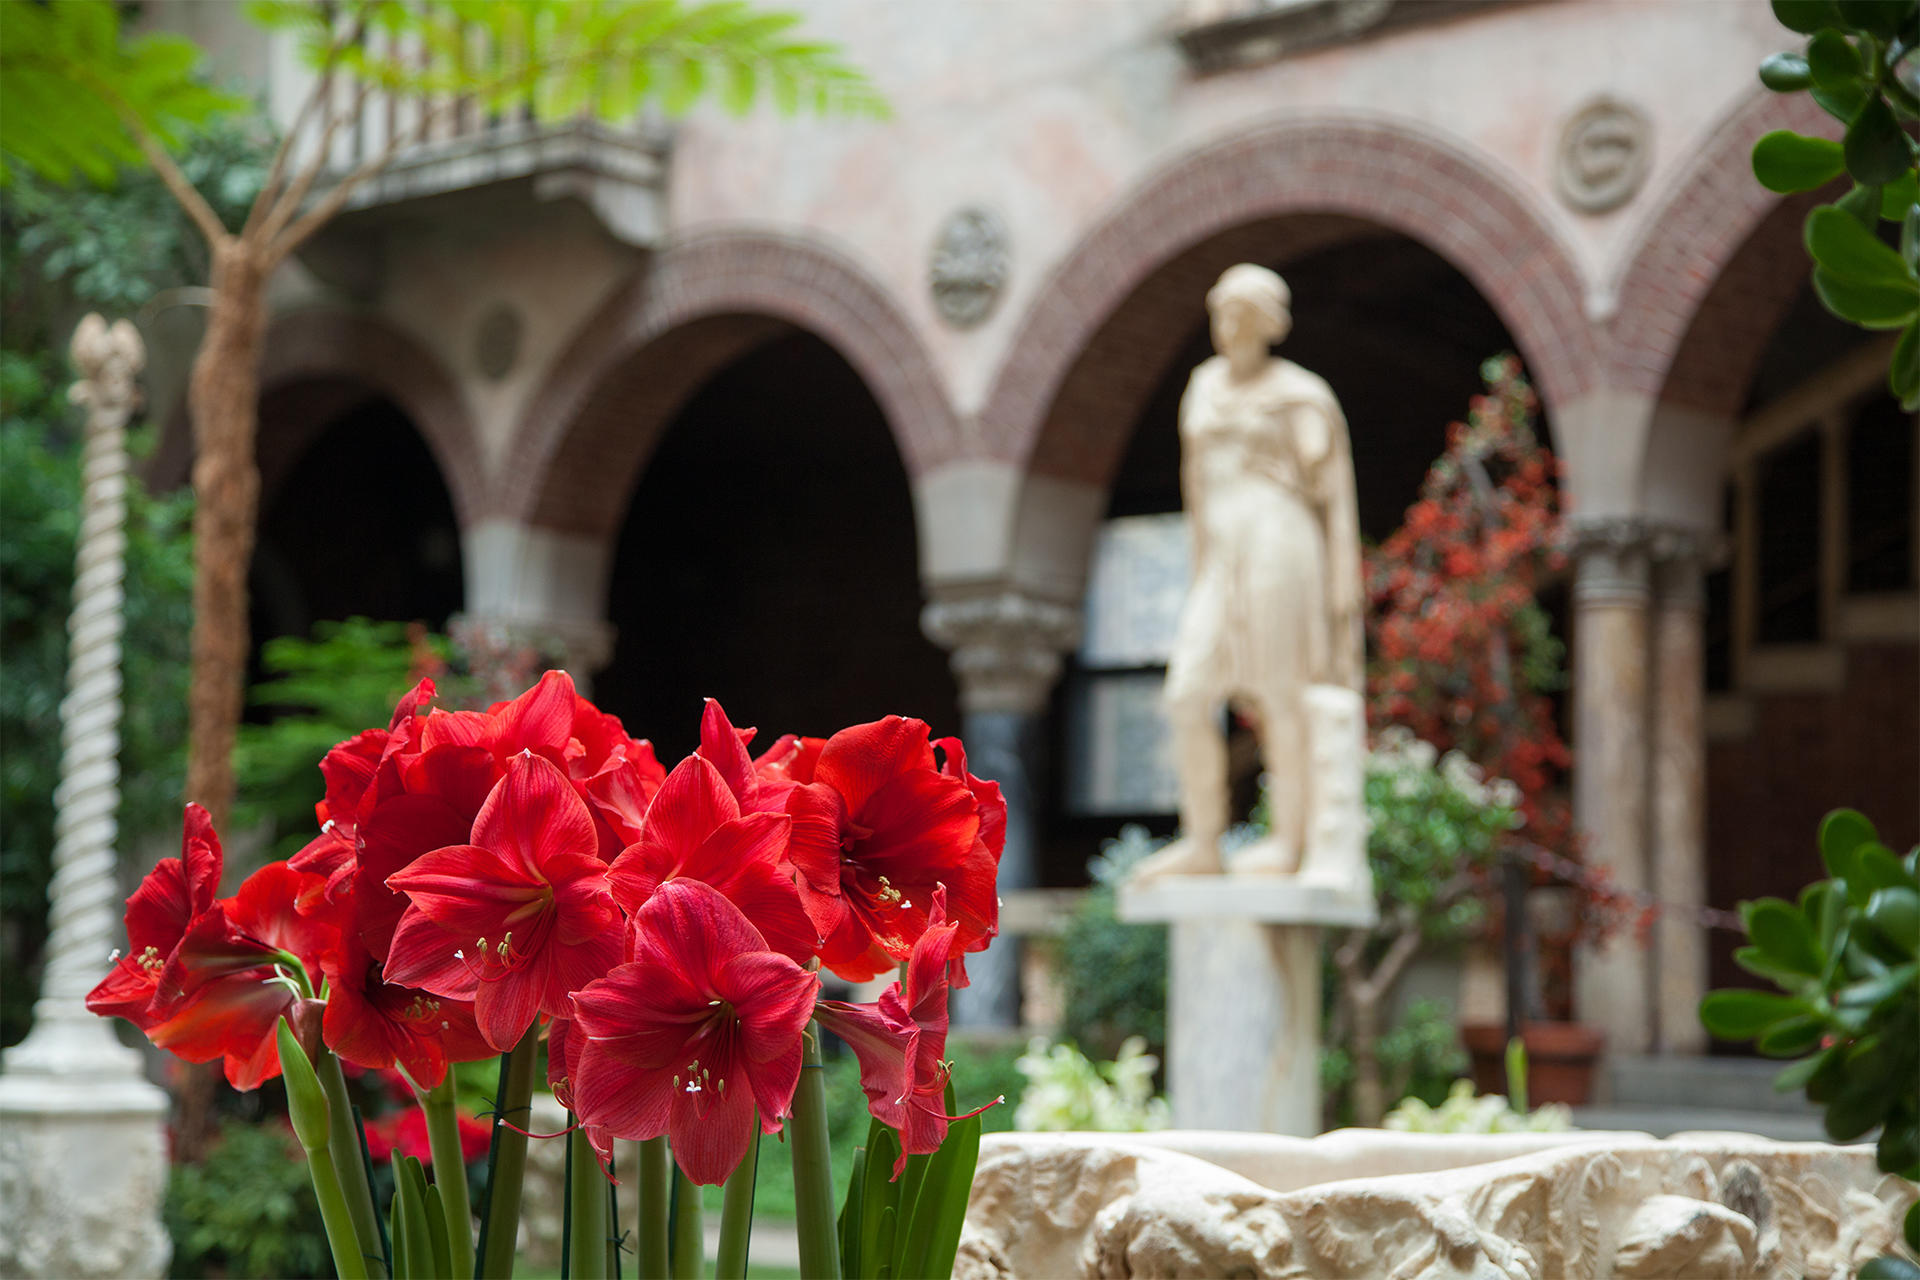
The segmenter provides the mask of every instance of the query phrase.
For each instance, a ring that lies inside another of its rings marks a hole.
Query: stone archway
[[[793,236],[737,230],[700,233],[671,244],[590,318],[523,412],[489,510],[500,519],[570,535],[605,538],[617,528],[635,478],[679,407],[714,373],[769,338],[796,328],[815,333],[841,351],[883,409],[909,476],[959,454],[961,435],[939,378],[900,305],[856,264],[835,251]]]
[[[1020,493],[1012,513],[1008,576],[1021,587],[1055,599],[1077,599],[1094,531],[1136,412],[1187,338],[1206,289],[1224,267],[1241,260],[1276,262],[1384,230],[1420,242],[1462,274],[1495,311],[1525,358],[1550,409],[1585,394],[1599,374],[1582,305],[1584,281],[1544,210],[1497,162],[1409,122],[1370,117],[1333,119],[1286,120],[1234,136],[1185,157],[1144,181],[1092,230],[1038,291],[980,417],[981,453],[1021,468]]]
[[[275,432],[260,436],[258,454],[264,489],[271,489],[329,421],[355,397],[381,396],[399,406],[422,436],[445,482],[456,516],[463,528],[481,516],[486,502],[483,462],[468,407],[454,380],[423,346],[401,330],[370,314],[329,309],[303,309],[276,316],[269,325],[259,383],[262,400],[298,382],[316,390],[312,399],[286,403]],[[168,422],[150,474],[158,487],[171,487],[188,481],[193,447],[191,425],[184,399]]]
[[[1356,219],[1410,236],[1438,252],[1467,276],[1502,316],[1551,404],[1579,395],[1594,377],[1579,271],[1535,199],[1493,161],[1411,123],[1376,118],[1286,120],[1243,133],[1186,157],[1146,180],[1088,235],[1038,292],[981,416],[989,456],[1026,463],[1035,475],[1096,482],[1109,472],[1123,445],[1102,432],[1103,406],[1136,401],[1184,337],[1184,326],[1165,323],[1170,307],[1185,315],[1221,268],[1249,255],[1266,260],[1310,250],[1345,235],[1340,224]]]

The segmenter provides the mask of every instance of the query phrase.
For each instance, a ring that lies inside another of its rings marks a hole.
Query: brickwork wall
[[[1752,731],[1738,740],[1711,742],[1707,752],[1708,902],[1728,909],[1739,900],[1771,895],[1793,899],[1806,884],[1824,875],[1814,841],[1819,821],[1833,807],[1854,807],[1870,815],[1888,845],[1904,853],[1920,834],[1920,655],[1910,643],[1848,647],[1846,687],[1835,693],[1758,695]],[[1749,985],[1753,981],[1731,963],[1732,938],[1716,934],[1711,963],[1713,985]]]
[[[1325,244],[1342,234],[1336,214],[1415,237],[1446,257],[1475,283],[1513,333],[1550,403],[1580,394],[1595,374],[1577,267],[1546,216],[1496,161],[1406,122],[1318,117],[1261,126],[1183,158],[1150,177],[1093,229],[1044,285],[1010,348],[981,418],[981,446],[988,457],[1029,461],[1036,473],[1101,482],[1112,472],[1141,396],[1186,334],[1196,300],[1222,267],[1245,258],[1269,261]]]
[[[669,244],[584,324],[521,418],[489,508],[492,513],[570,532],[612,534],[641,464],[680,404],[718,369],[788,325],[827,340],[861,375],[886,415],[909,474],[964,453],[959,431],[933,367],[894,300],[843,255],[800,237],[742,231],[701,233]]]

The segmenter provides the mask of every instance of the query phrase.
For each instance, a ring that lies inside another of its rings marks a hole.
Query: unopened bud
[[[286,1018],[282,1016],[276,1027],[277,1047],[286,1090],[290,1120],[302,1147],[310,1153],[323,1152],[328,1148],[330,1117],[329,1104],[313,1066]]]

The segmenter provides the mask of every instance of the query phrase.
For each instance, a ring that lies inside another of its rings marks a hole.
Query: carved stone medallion
[[[975,205],[954,211],[941,225],[931,256],[930,287],[937,310],[947,322],[957,328],[971,328],[983,322],[991,312],[1006,281],[1010,266],[1009,237],[1003,221],[991,211]]]
[[[1637,191],[1647,175],[1651,158],[1651,125],[1646,115],[1634,106],[1604,96],[1585,105],[1571,117],[1562,131],[1555,162],[1556,183],[1563,198],[1576,209],[1588,213],[1604,213],[1626,203]]]

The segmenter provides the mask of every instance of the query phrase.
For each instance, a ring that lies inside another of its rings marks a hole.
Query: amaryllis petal
[[[618,1136],[644,1139],[670,1133],[676,1160],[690,1179],[702,1184],[717,1184],[732,1172],[752,1140],[753,1116],[758,1107],[764,1132],[777,1131],[797,1085],[801,1034],[818,992],[818,979],[788,958],[767,950],[755,928],[718,890],[697,880],[673,879],[663,884],[633,917],[633,960],[574,994],[576,1030],[587,1037],[574,1069],[573,1090],[580,1119]]]
[[[519,756],[482,806],[474,823],[472,843],[516,859],[531,871],[548,852],[595,853],[597,838],[588,809],[560,769],[530,753]]]
[[[472,998],[477,1026],[496,1050],[509,1050],[541,1014],[568,1016],[571,991],[609,969],[621,957],[619,915],[606,883],[607,866],[597,856],[598,837],[585,803],[551,759],[525,752],[513,758],[474,821],[471,843],[433,850],[387,880],[411,900],[394,934],[386,964],[388,980],[451,998]]]
[[[932,770],[934,763],[925,722],[890,715],[882,720],[844,730],[826,741],[814,769],[814,780],[831,786],[843,796],[850,811],[858,812],[875,792],[899,776],[917,770]]]

